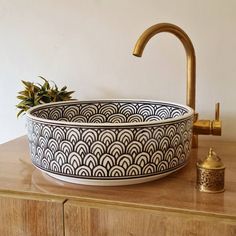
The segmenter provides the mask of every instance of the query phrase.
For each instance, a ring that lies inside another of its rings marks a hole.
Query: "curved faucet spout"
[[[133,55],[140,57],[141,57],[144,49],[149,40],[155,35],[162,32],[166,32],[174,34],[182,43],[185,49],[187,58],[187,91],[186,104],[195,110],[196,79],[195,78],[196,70],[195,53],[193,45],[189,37],[188,36],[182,29],[175,25],[167,23],[161,23],[152,26],[145,31],[143,33],[138,40],[133,51]]]

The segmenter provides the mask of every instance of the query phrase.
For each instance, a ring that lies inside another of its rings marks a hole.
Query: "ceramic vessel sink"
[[[163,177],[178,170],[186,165],[191,148],[193,116],[193,110],[186,106],[167,102],[153,101],[121,100],[111,100],[79,101],[72,101],[52,103],[42,105],[31,108],[27,113],[27,118],[28,136],[31,156],[33,164],[42,171],[55,178],[69,182],[81,184],[109,186],[135,184],[149,181]]]

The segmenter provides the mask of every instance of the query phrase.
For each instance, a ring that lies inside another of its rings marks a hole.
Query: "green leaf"
[[[17,118],[19,118],[19,117],[23,112],[25,115],[25,111],[24,110],[20,110],[17,114]]]
[[[25,90],[26,91],[21,91],[17,93],[23,95],[27,97],[28,96],[28,92]]]
[[[61,90],[61,91],[65,91],[67,88],[67,86],[64,86]]]
[[[51,89],[50,88],[50,84],[49,83],[44,77],[40,76],[38,77],[41,78],[43,81],[44,79],[44,84],[42,85],[42,89],[45,90]]]
[[[29,87],[33,84],[30,82],[26,81],[22,80],[22,83],[27,87]]]
[[[25,96],[20,95],[16,97],[21,100],[26,100],[28,98]]]

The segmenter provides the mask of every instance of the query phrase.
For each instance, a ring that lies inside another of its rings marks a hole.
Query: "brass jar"
[[[197,189],[202,192],[213,193],[223,192],[224,190],[224,185],[225,167],[222,162],[221,160],[212,149],[211,147],[208,154],[208,155],[204,160],[197,163]]]

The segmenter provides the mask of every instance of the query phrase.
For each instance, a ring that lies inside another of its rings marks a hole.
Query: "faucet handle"
[[[220,102],[216,103],[215,108],[215,120],[218,121],[219,121],[220,113],[220,103],[218,103]]]
[[[222,123],[220,120],[220,104],[218,103],[216,103],[215,110],[215,120],[211,121],[212,120],[200,120],[196,119],[198,118],[197,114],[195,114],[195,118],[193,126],[193,133],[196,134],[201,134],[206,135],[213,134],[211,135],[221,136]]]
[[[220,102],[216,103],[215,108],[215,120],[212,121],[212,135],[214,135],[221,136],[221,132],[222,128],[221,129],[222,125],[222,122],[220,120],[220,103],[218,103]]]

